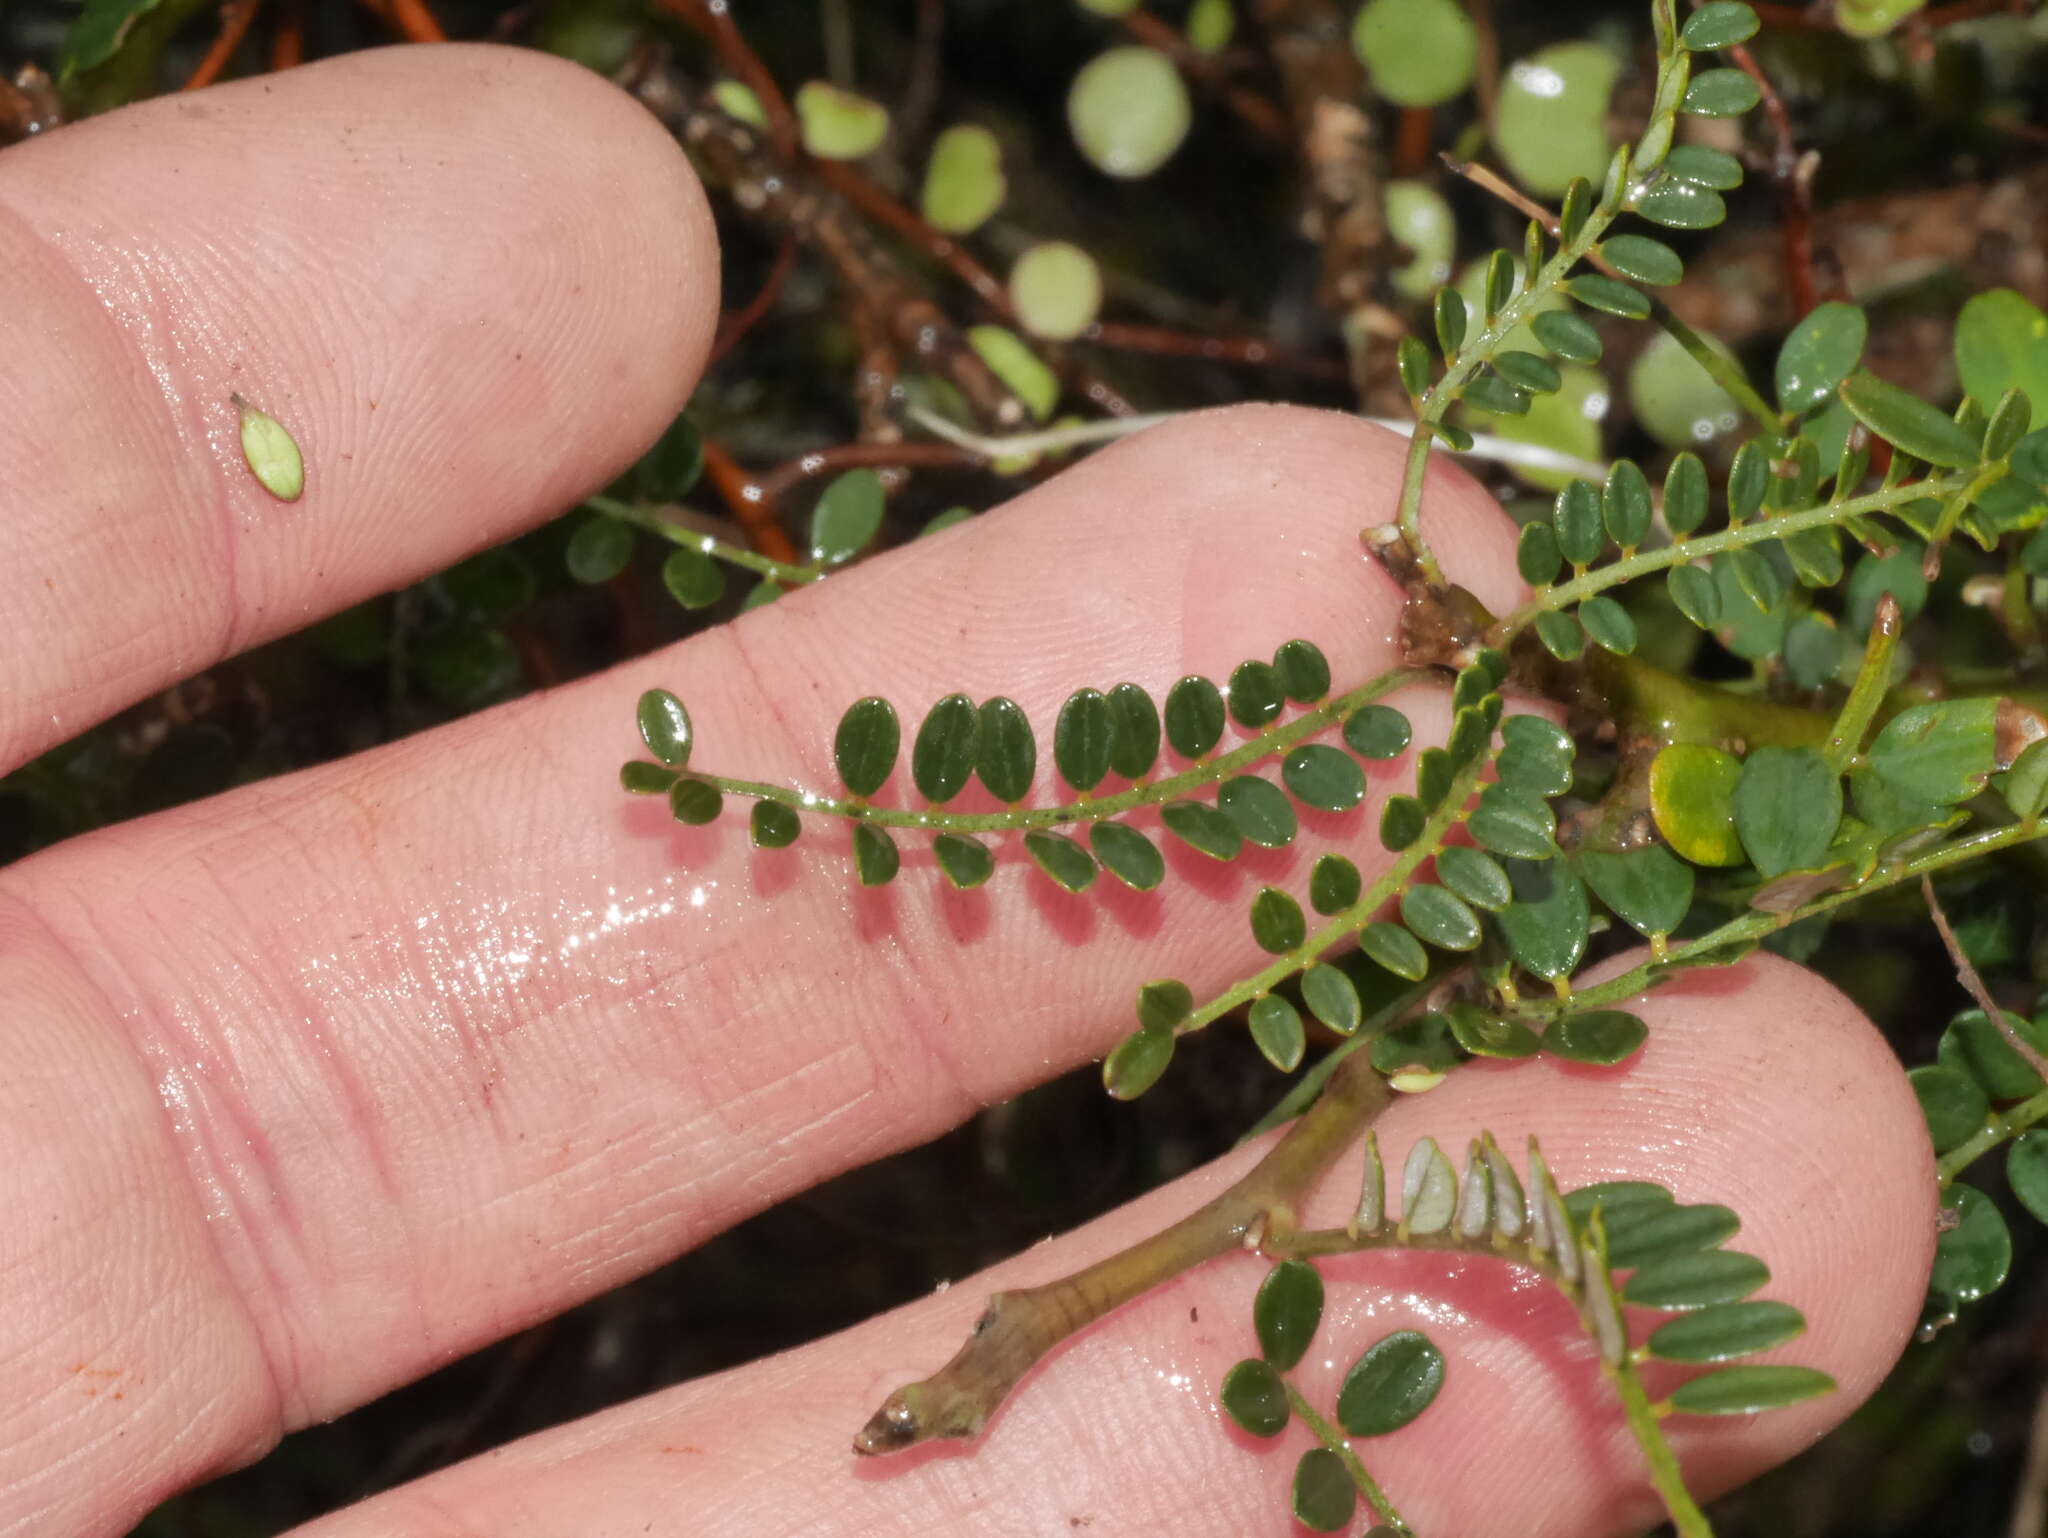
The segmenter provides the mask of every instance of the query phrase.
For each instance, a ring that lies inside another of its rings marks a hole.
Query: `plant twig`
[[[186,91],[201,89],[214,83],[225,69],[242,42],[262,5],[262,0],[227,0],[222,8],[220,30],[213,43],[181,88]]]
[[[2048,1060],[2017,1032],[1961,946],[1937,897],[1930,873],[1921,875],[1922,893],[1929,912],[1960,982],[1992,1024],[1997,1027],[2008,1044],[2043,1081],[2048,1081]]]
[[[962,1438],[977,1435],[1001,1401],[1045,1354],[1064,1339],[1176,1275],[1268,1233],[1293,1229],[1295,1205],[1307,1189],[1391,1100],[1387,1084],[1363,1055],[1348,1059],[1325,1093],[1250,1172],[1203,1206],[1159,1233],[1066,1278],[1029,1289],[995,1294],[961,1350],[933,1376],[895,1390],[855,1436],[854,1451],[871,1455],[897,1451],[932,1438]]]

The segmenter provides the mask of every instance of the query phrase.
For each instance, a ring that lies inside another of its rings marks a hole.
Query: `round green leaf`
[[[707,824],[716,819],[723,807],[723,795],[716,787],[703,780],[686,776],[675,781],[669,792],[671,812],[676,821],[694,826]]]
[[[885,830],[865,822],[855,824],[853,832],[853,847],[858,881],[864,888],[885,885],[895,877],[900,867],[900,855],[894,841]]]
[[[1756,33],[1759,24],[1755,10],[1737,0],[1711,0],[1686,18],[1681,34],[1684,46],[1695,52],[1726,48],[1745,41]]]
[[[1022,402],[1037,420],[1043,421],[1049,417],[1059,398],[1061,387],[1057,377],[1020,337],[1003,327],[985,324],[968,328],[968,342],[976,354],[1005,387]]]
[[[1572,363],[1590,364],[1598,361],[1604,351],[1598,333],[1582,316],[1567,308],[1543,311],[1532,318],[1530,328],[1537,340],[1552,353]]]
[[[1411,887],[1401,896],[1400,911],[1403,922],[1419,938],[1442,949],[1462,952],[1476,948],[1482,935],[1478,918],[1464,901],[1443,887],[1425,884]]]
[[[1214,55],[1227,46],[1235,30],[1236,17],[1230,0],[1195,0],[1189,9],[1185,26],[1185,33],[1189,46],[1199,54]]]
[[[1735,430],[1743,420],[1740,407],[1715,379],[1674,337],[1659,331],[1632,364],[1626,381],[1631,410],[1645,430],[1670,448],[1685,449],[1713,441]],[[1716,338],[1707,337],[1707,344],[1715,353],[1733,359],[1729,349]]]
[[[978,751],[979,715],[970,697],[957,691],[940,699],[928,713],[915,738],[911,760],[913,780],[920,794],[936,806],[956,797],[965,786],[974,769]]]
[[[1267,994],[1255,1000],[1249,1011],[1248,1022],[1252,1038],[1264,1057],[1282,1072],[1291,1072],[1300,1065],[1305,1051],[1305,1029],[1299,1013],[1287,1000],[1277,995]]]
[[[1404,714],[1392,707],[1372,704],[1362,707],[1346,719],[1343,728],[1344,741],[1359,755],[1369,759],[1382,760],[1396,758],[1407,749],[1411,739],[1411,726]]]
[[[239,432],[245,460],[258,483],[281,502],[296,502],[302,494],[305,482],[304,464],[300,449],[290,432],[276,419],[236,394],[229,397],[239,413]]]
[[[1429,183],[1415,180],[1393,180],[1384,187],[1384,212],[1388,234],[1411,253],[1410,261],[1394,269],[1389,278],[1396,292],[1411,300],[1424,300],[1451,277],[1456,243],[1456,222],[1449,204]]]
[[[1514,962],[1545,981],[1569,977],[1583,957],[1590,931],[1590,907],[1583,882],[1565,861],[1553,860],[1536,862],[1513,860],[1508,871],[1517,899],[1499,914],[1497,920]]]
[[[755,847],[767,849],[783,848],[794,842],[801,830],[799,815],[785,804],[770,800],[758,800],[750,813],[750,840]]]
[[[1676,1412],[1690,1414],[1752,1414],[1793,1404],[1835,1390],[1835,1380],[1817,1370],[1793,1365],[1750,1365],[1717,1370],[1689,1380],[1673,1391],[1668,1401]]]
[[[1248,1433],[1263,1438],[1275,1436],[1286,1427],[1291,1412],[1285,1389],[1278,1373],[1263,1360],[1246,1359],[1235,1364],[1225,1376],[1219,1394],[1219,1403],[1231,1420]]]
[[[694,741],[693,727],[687,711],[677,696],[667,690],[653,689],[641,694],[636,709],[636,722],[641,738],[650,751],[664,764],[674,768],[687,766]]]
[[[1765,1300],[1710,1305],[1671,1321],[1653,1331],[1645,1345],[1652,1355],[1664,1360],[1694,1363],[1715,1363],[1766,1350],[1792,1339],[1805,1329],[1805,1320],[1797,1308],[1782,1302]]]
[[[805,151],[821,159],[850,160],[864,157],[879,147],[888,130],[888,111],[876,102],[823,81],[812,80],[799,87],[794,102]]]
[[[1149,695],[1134,683],[1125,682],[1115,686],[1107,695],[1113,720],[1110,766],[1115,773],[1128,779],[1137,780],[1148,774],[1156,762],[1161,733],[1159,711]]]
[[[1090,832],[1090,843],[1096,858],[1120,880],[1134,889],[1148,891],[1157,887],[1164,875],[1164,860],[1158,849],[1143,833],[1122,823],[1100,822],[1093,825]]]
[[[1192,991],[1187,984],[1177,979],[1156,979],[1142,986],[1138,993],[1137,1013],[1142,1026],[1176,1028],[1191,1016],[1194,1001]]]
[[[1711,571],[1692,565],[1672,567],[1666,577],[1667,589],[1675,605],[1686,618],[1703,630],[1710,630],[1720,621],[1721,609],[1718,585]]]
[[[1956,1216],[1955,1224],[1939,1234],[1930,1288],[1960,1304],[1974,1301],[2002,1286],[2010,1266],[2012,1250],[2011,1235],[1993,1200],[1975,1187],[1959,1183],[1951,1187],[1942,1205]]]
[[[1366,792],[1365,776],[1355,760],[1339,750],[1324,744],[1306,744],[1292,751],[1282,763],[1282,778],[1289,791],[1305,804],[1324,811],[1343,812],[1360,803]]]
[[[571,536],[564,552],[565,565],[572,579],[580,583],[593,585],[609,581],[625,568],[632,556],[635,543],[634,527],[616,518],[596,516],[579,525]]]
[[[1521,793],[1537,797],[1563,794],[1571,788],[1576,748],[1570,735],[1546,718],[1530,714],[1514,714],[1503,720],[1500,730],[1503,746],[1496,765],[1502,783]]]
[[[1213,682],[1199,675],[1188,675],[1175,683],[1166,695],[1164,723],[1167,740],[1177,754],[1190,760],[1202,758],[1220,742],[1226,719],[1226,709],[1221,692]]]
[[[1651,1028],[1624,1010],[1590,1010],[1585,1014],[1570,1014],[1545,1031],[1541,1049],[1551,1057],[1562,1057],[1573,1063],[1596,1063],[1605,1067],[1628,1061],[1651,1035]]]
[[[639,795],[666,794],[678,778],[677,771],[662,765],[640,760],[632,760],[621,765],[620,774],[621,788],[629,793]]]
[[[1292,1485],[1291,1502],[1295,1518],[1305,1527],[1318,1532],[1339,1532],[1350,1524],[1356,1506],[1357,1490],[1343,1461],[1327,1448],[1315,1447],[1303,1453],[1297,1465]]]
[[[1306,939],[1306,918],[1298,902],[1288,893],[1276,887],[1269,886],[1262,889],[1254,899],[1250,912],[1252,933],[1257,944],[1271,954],[1284,955],[1297,949]]]
[[[1326,854],[1318,859],[1311,873],[1310,890],[1311,906],[1320,914],[1327,916],[1342,912],[1358,901],[1362,891],[1362,878],[1356,865],[1342,855]]]
[[[1694,870],[1662,845],[1654,844],[1620,853],[1589,851],[1578,856],[1579,870],[1602,902],[1625,922],[1646,936],[1665,935],[1675,930],[1690,908],[1695,885]]]
[[[991,852],[980,841],[969,836],[943,833],[934,838],[933,851],[938,865],[951,885],[960,890],[974,889],[984,883],[994,871],[994,861]]]
[[[1992,1101],[2007,1102],[2029,1097],[2044,1088],[2042,1078],[1981,1009],[1973,1009],[1957,1015],[1943,1032],[1936,1054],[1941,1066],[1967,1074]],[[2048,1048],[2048,1022],[2038,1024],[2008,1010],[2006,1022],[2038,1052]]]
[[[1432,1403],[1443,1385],[1445,1365],[1441,1351],[1422,1333],[1406,1329],[1387,1336],[1370,1348],[1349,1371],[1340,1389],[1335,1418],[1353,1436],[1383,1436],[1410,1424]]]
[[[1566,281],[1564,288],[1575,299],[1591,308],[1626,319],[1646,319],[1652,312],[1650,301],[1638,290],[1624,283],[1597,273],[1587,273]]]
[[[1136,1098],[1156,1083],[1170,1063],[1175,1045],[1174,1031],[1169,1027],[1146,1025],[1122,1040],[1103,1061],[1103,1077],[1106,1090],[1114,1099],[1127,1100]]]
[[[998,696],[985,701],[979,708],[976,768],[986,788],[999,800],[1012,805],[1028,794],[1035,773],[1037,752],[1034,733],[1022,708],[1007,697]]]
[[[1376,921],[1362,929],[1359,938],[1360,950],[1381,967],[1397,976],[1410,981],[1418,981],[1428,974],[1429,966],[1428,957],[1421,943],[1407,930],[1392,922]]]
[[[1781,347],[1775,363],[1775,387],[1781,409],[1800,415],[1832,399],[1837,386],[1846,378],[1860,360],[1867,335],[1867,321],[1860,307],[1831,300],[1816,307],[1790,331]]]
[[[1513,892],[1507,873],[1492,857],[1477,849],[1465,846],[1452,846],[1441,850],[1436,859],[1436,875],[1444,886],[1473,906],[1489,911],[1499,911],[1511,901]]]
[[[1963,802],[1981,790],[1996,766],[1998,700],[1980,698],[1948,700],[1913,706],[1893,717],[1873,740],[1868,753],[1869,768],[1896,794],[1908,800],[1946,806]]]
[[[1493,127],[1494,144],[1517,181],[1538,198],[1561,195],[1575,176],[1598,182],[1604,175],[1609,157],[1606,123],[1609,98],[1620,68],[1616,54],[1592,42],[1567,42],[1549,46],[1511,65],[1502,80]]]
[[[1216,808],[1197,801],[1183,799],[1168,803],[1161,810],[1161,820],[1165,827],[1184,843],[1215,859],[1228,860],[1236,858],[1243,848],[1244,834],[1232,819]]]
[[[888,778],[894,767],[900,744],[900,727],[895,709],[886,699],[871,696],[856,702],[843,715],[835,736],[834,757],[841,780],[856,797],[872,796]]]
[[[1921,1106],[1936,1153],[1947,1152],[1981,1131],[1991,1110],[1984,1090],[1966,1074],[1947,1067],[1930,1065],[1913,1069],[1907,1075]]]
[[[864,468],[848,471],[834,478],[825,488],[812,512],[809,534],[810,558],[827,566],[843,563],[864,548],[878,533],[885,505],[884,491],[877,472]]]
[[[1841,818],[1844,797],[1840,778],[1815,749],[1768,746],[1755,749],[1744,762],[1732,799],[1736,831],[1749,858],[1767,880],[1790,870],[1814,869],[1823,861]]]
[[[1225,782],[1218,790],[1218,808],[1250,842],[1268,848],[1284,847],[1292,841],[1298,829],[1298,820],[1292,804],[1278,787],[1256,775],[1239,775]]]
[[[1467,825],[1476,843],[1496,854],[1532,860],[1543,860],[1554,854],[1555,815],[1545,800],[1501,782],[1485,787]]]
[[[1667,174],[1636,200],[1635,209],[1646,219],[1669,228],[1691,230],[1712,228],[1726,219],[1726,203],[1710,185]],[[1685,146],[1671,151],[1671,158],[1675,161]]]
[[[963,124],[947,128],[936,137],[927,165],[921,194],[921,209],[927,222],[950,235],[966,235],[978,228],[1000,208],[1007,194],[1007,183],[1001,165],[1001,149],[994,135],[983,126]]]
[[[1624,1303],[1670,1310],[1703,1308],[1744,1299],[1770,1281],[1770,1273],[1765,1263],[1751,1255],[1717,1248],[1676,1255],[1637,1269],[1620,1292]]]
[[[1077,74],[1067,97],[1067,120],[1077,146],[1096,167],[1114,178],[1141,178],[1157,170],[1178,149],[1190,126],[1191,112],[1187,90],[1168,57],[1147,47],[1118,47],[1096,56]]]
[[[1734,795],[1742,773],[1742,763],[1726,752],[1699,744],[1678,743],[1662,749],[1651,764],[1650,804],[1659,832],[1678,855],[1696,865],[1719,867],[1740,864],[1744,855],[1735,826]]]
[[[1954,352],[1966,393],[1988,406],[2011,389],[2019,389],[2030,402],[2034,418],[2048,418],[2048,316],[2018,292],[2004,287],[1975,295],[1963,305],[1956,322]]]
[[[1313,704],[1326,696],[1331,686],[1330,664],[1320,649],[1307,640],[1295,639],[1284,643],[1274,652],[1273,667],[1286,698],[1300,704]]]
[[[2048,1132],[2033,1130],[2020,1136],[2010,1147],[2007,1157],[2006,1172],[2013,1194],[2037,1220],[2048,1224]]]
[[[1232,671],[1227,692],[1229,712],[1241,727],[1253,729],[1266,725],[1279,715],[1285,698],[1278,672],[1271,664],[1257,660],[1246,660]]]
[[[1053,749],[1055,763],[1063,779],[1077,792],[1091,792],[1109,772],[1115,745],[1115,716],[1107,696],[1097,690],[1086,687],[1070,696],[1061,708],[1055,725]]]
[[[1317,1268],[1305,1261],[1288,1258],[1272,1268],[1262,1282],[1254,1299],[1254,1325],[1264,1360],[1283,1374],[1298,1364],[1306,1352],[1320,1323],[1324,1302],[1324,1288]]]
[[[1354,51],[1372,74],[1374,88],[1381,98],[1400,106],[1426,107],[1444,103],[1467,89],[1474,75],[1477,41],[1473,24],[1456,0],[1371,0],[1357,14],[1351,35]]]
[[[1671,247],[1654,238],[1632,234],[1622,234],[1609,237],[1596,248],[1612,267],[1625,278],[1654,286],[1666,286],[1678,283],[1684,276],[1684,263]]]
[[[1356,1032],[1362,1020],[1362,1009],[1356,988],[1345,973],[1328,964],[1319,963],[1310,967],[1303,975],[1301,986],[1303,1001],[1316,1018],[1338,1034],[1348,1036]]]
[[[1740,161],[1722,151],[1696,145],[1678,145],[1669,150],[1663,166],[1669,176],[1697,188],[1725,191],[1739,187],[1744,177]]]
[[[1600,490],[1584,480],[1572,480],[1560,490],[1553,505],[1552,520],[1561,554],[1577,569],[1594,561],[1605,547],[1606,536]]]
[[[1517,544],[1517,568],[1523,579],[1533,587],[1546,586],[1556,580],[1564,559],[1552,525],[1543,521],[1535,521],[1523,526]]]
[[[1863,371],[1853,373],[1838,386],[1837,395],[1869,430],[1915,458],[1946,468],[1958,468],[1976,463],[1978,446],[1967,431],[1920,397]]]
[[[1007,290],[1015,312],[1027,332],[1049,340],[1069,340],[1082,334],[1095,320],[1102,301],[1102,277],[1094,259],[1078,247],[1063,241],[1045,241],[1027,248],[1013,266]]]
[[[1632,653],[1636,647],[1638,634],[1634,619],[1619,601],[1605,593],[1585,600],[1578,608],[1578,617],[1587,634],[1598,644],[1608,651],[1620,655]]]
[[[1472,1055],[1502,1059],[1520,1059],[1534,1055],[1540,1048],[1541,1040],[1530,1027],[1519,1021],[1502,1018],[1484,1009],[1469,1005],[1454,1005],[1448,1013],[1450,1029],[1459,1046]]]
[[[1076,893],[1086,890],[1093,882],[1097,873],[1096,862],[1078,842],[1063,834],[1041,830],[1029,830],[1024,835],[1025,848],[1037,866],[1057,884],[1067,891]]]
[[[1715,117],[1737,116],[1754,108],[1761,99],[1761,90],[1755,80],[1739,68],[1705,70],[1694,76],[1682,99],[1681,110],[1696,115]]]
[[[672,597],[684,608],[693,610],[709,607],[724,595],[726,583],[724,569],[708,555],[694,548],[683,547],[673,550],[664,561],[662,571],[663,584]]]
[[[1739,1230],[1740,1220],[1732,1210],[1714,1203],[1677,1206],[1630,1206],[1607,1217],[1609,1265],[1616,1269],[1651,1266],[1674,1256],[1715,1248]]]

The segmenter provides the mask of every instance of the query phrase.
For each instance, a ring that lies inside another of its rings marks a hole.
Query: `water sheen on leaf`
[[[1245,835],[1232,819],[1216,808],[1194,800],[1178,800],[1161,807],[1161,819],[1166,828],[1184,843],[1215,859],[1234,860],[1242,850]]]
[[[801,830],[800,818],[794,810],[780,802],[761,800],[756,802],[750,814],[750,840],[755,847],[767,849],[783,848],[794,842]]]
[[[857,797],[871,796],[885,783],[894,768],[900,744],[900,726],[895,708],[884,698],[869,696],[849,707],[840,721],[834,741],[834,761],[843,783]]]
[[[1762,1300],[1711,1305],[1669,1322],[1652,1332],[1646,1344],[1650,1354],[1663,1360],[1694,1363],[1715,1363],[1766,1350],[1793,1339],[1805,1329],[1805,1321],[1799,1310],[1785,1302]]]
[[[1115,748],[1115,714],[1106,695],[1090,687],[1073,693],[1062,706],[1055,724],[1053,748],[1055,764],[1064,780],[1077,792],[1091,792],[1109,772]]]
[[[1366,1351],[1346,1375],[1337,1400],[1336,1419],[1353,1436],[1383,1436],[1410,1424],[1434,1401],[1444,1382],[1445,1364],[1441,1351],[1421,1332],[1406,1329],[1387,1336]]]
[[[1954,1225],[1939,1234],[1930,1288],[1960,1304],[1974,1301],[2001,1287],[2008,1273],[2012,1255],[2011,1235],[1993,1200],[1972,1185],[1958,1183],[1951,1187],[1942,1205],[1955,1215]]]
[[[1411,726],[1404,714],[1392,707],[1373,704],[1364,706],[1347,718],[1343,728],[1343,735],[1347,744],[1362,757],[1379,760],[1396,758],[1406,750],[1411,740]]]
[[[961,792],[973,772],[978,751],[979,715],[972,700],[966,694],[957,692],[941,698],[928,713],[914,741],[911,762],[913,780],[920,794],[933,804],[939,806]]]
[[[1265,725],[1277,717],[1283,707],[1285,696],[1279,675],[1271,664],[1254,659],[1240,663],[1233,671],[1229,680],[1228,707],[1232,717],[1243,728],[1254,729]]]
[[[1792,1365],[1752,1365],[1723,1369],[1702,1375],[1679,1386],[1668,1399],[1673,1409],[1682,1414],[1749,1414],[1786,1406],[1833,1391],[1837,1385],[1831,1377],[1814,1369]]]
[[[636,723],[644,744],[664,764],[677,769],[687,766],[694,740],[693,727],[687,711],[677,696],[667,690],[653,689],[641,694],[636,709]]]
[[[1791,330],[1781,347],[1775,363],[1775,387],[1781,409],[1792,414],[1802,414],[1827,401],[1860,360],[1867,335],[1867,321],[1861,308],[1838,301],[1829,301],[1818,306]]]
[[[1147,1025],[1121,1040],[1104,1061],[1103,1076],[1106,1090],[1113,1098],[1124,1100],[1136,1098],[1158,1081],[1171,1062],[1176,1038],[1170,1027]]]
[[[1225,1376],[1219,1394],[1219,1403],[1231,1420],[1249,1434],[1263,1438],[1275,1436],[1287,1426],[1290,1410],[1284,1386],[1279,1376],[1269,1364],[1257,1359],[1246,1359],[1235,1364]]]
[[[1673,1311],[1702,1308],[1737,1301],[1751,1295],[1771,1280],[1768,1268],[1758,1257],[1735,1251],[1711,1249],[1676,1255],[1637,1269],[1620,1291],[1623,1302]]]
[[[815,561],[828,566],[843,563],[864,548],[879,530],[885,504],[883,488],[877,472],[863,468],[844,472],[827,485],[812,512],[809,534],[810,556]]]
[[[1157,887],[1164,876],[1164,858],[1155,844],[1140,831],[1120,822],[1098,822],[1090,830],[1090,845],[1097,860],[1124,884],[1137,890],[1148,891]]]
[[[1298,829],[1298,820],[1292,804],[1278,787],[1256,775],[1239,775],[1225,782],[1218,790],[1218,808],[1250,842],[1268,848],[1283,847],[1292,842]]]
[[[1263,1280],[1254,1299],[1254,1325],[1264,1360],[1283,1374],[1295,1367],[1306,1353],[1320,1323],[1324,1302],[1324,1287],[1316,1267],[1300,1259],[1287,1259],[1274,1266]]]
[[[1150,773],[1156,762],[1161,735],[1161,723],[1158,708],[1149,695],[1135,683],[1123,682],[1107,692],[1113,718],[1111,768],[1117,774],[1131,780],[1137,780]]]
[[[1211,751],[1220,740],[1226,721],[1226,709],[1221,692],[1211,680],[1198,675],[1189,675],[1176,682],[1168,692],[1164,710],[1164,723],[1167,740],[1177,754],[1190,760],[1199,759]]]
[[[1282,778],[1289,791],[1305,804],[1327,812],[1343,812],[1355,806],[1365,797],[1366,783],[1363,772],[1355,760],[1332,746],[1310,743],[1295,748],[1282,763]]]
[[[999,800],[1009,804],[1019,803],[1028,792],[1035,774],[1037,753],[1035,737],[1023,709],[1010,698],[998,696],[985,701],[979,708],[977,755],[977,771],[985,787]]]
[[[1287,698],[1299,704],[1311,705],[1325,697],[1331,686],[1331,672],[1326,656],[1313,643],[1302,639],[1293,639],[1284,643],[1276,650],[1272,666]]]

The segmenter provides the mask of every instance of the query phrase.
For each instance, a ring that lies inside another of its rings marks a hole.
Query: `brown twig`
[[[1803,318],[1822,300],[1817,275],[1811,183],[1818,163],[1816,155],[1799,153],[1790,114],[1781,96],[1748,47],[1737,44],[1728,50],[1729,56],[1759,87],[1765,114],[1772,127],[1775,143],[1770,172],[1779,203],[1784,269],[1795,320]]]
[[[1989,1020],[1998,1028],[2009,1045],[2044,1081],[2048,1081],[2048,1060],[2016,1031],[1961,947],[1935,893],[1931,875],[1922,874],[1921,885],[1927,907],[1961,983]]]
[[[755,294],[746,305],[722,318],[707,361],[707,368],[724,358],[732,349],[772,308],[780,295],[794,261],[796,242],[794,236],[786,234],[781,241],[769,272]]]
[[[1217,96],[1245,125],[1270,142],[1286,146],[1294,136],[1286,113],[1267,97],[1232,80],[1221,62],[1192,48],[1178,29],[1145,9],[1129,11],[1120,18],[1125,30],[1138,42],[1166,54],[1197,87]]]
[[[748,475],[719,443],[706,437],[703,447],[705,473],[746,535],[749,545],[758,553],[778,561],[797,565],[802,559],[776,517],[777,508],[756,479]]]
[[[724,64],[755,94],[765,115],[770,139],[779,157],[792,161],[800,152],[801,138],[795,115],[771,72],[743,37],[730,14],[730,5],[722,0],[658,0],[662,8],[708,38]]]
[[[408,42],[425,43],[446,41],[447,35],[424,0],[390,0],[389,14],[398,31]]]
[[[242,42],[261,7],[262,0],[227,0],[222,7],[219,33],[181,89],[188,91],[202,89],[214,83],[225,69]]]
[[[306,19],[306,0],[282,0],[282,7],[271,39],[269,67],[274,72],[297,67],[304,59],[304,35]]]
[[[1006,287],[967,250],[844,161],[812,161],[818,176],[860,212],[903,236],[969,287],[976,297],[1002,317],[1011,317],[1013,313]]]
[[[1335,361],[1276,346],[1260,338],[1243,336],[1218,336],[1154,326],[1097,321],[1084,332],[1081,340],[1111,348],[1169,356],[1192,357],[1271,369],[1340,382],[1348,378],[1348,370]]]
[[[753,481],[767,504],[776,505],[797,485],[859,468],[883,470],[885,487],[901,480],[900,472],[915,469],[970,469],[982,466],[986,461],[973,451],[945,443],[917,442],[855,442],[809,452],[781,464]]]

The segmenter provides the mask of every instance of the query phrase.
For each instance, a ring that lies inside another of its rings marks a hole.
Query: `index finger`
[[[377,50],[124,110],[0,151],[0,262],[9,316],[0,370],[0,614],[11,674],[0,694],[0,772],[188,673],[509,536],[611,478],[679,411],[707,348],[717,292],[716,248],[705,203],[680,151],[641,106],[585,69],[526,50],[450,45]],[[308,465],[303,497],[287,505],[264,491],[242,460],[236,393],[286,424]]]

